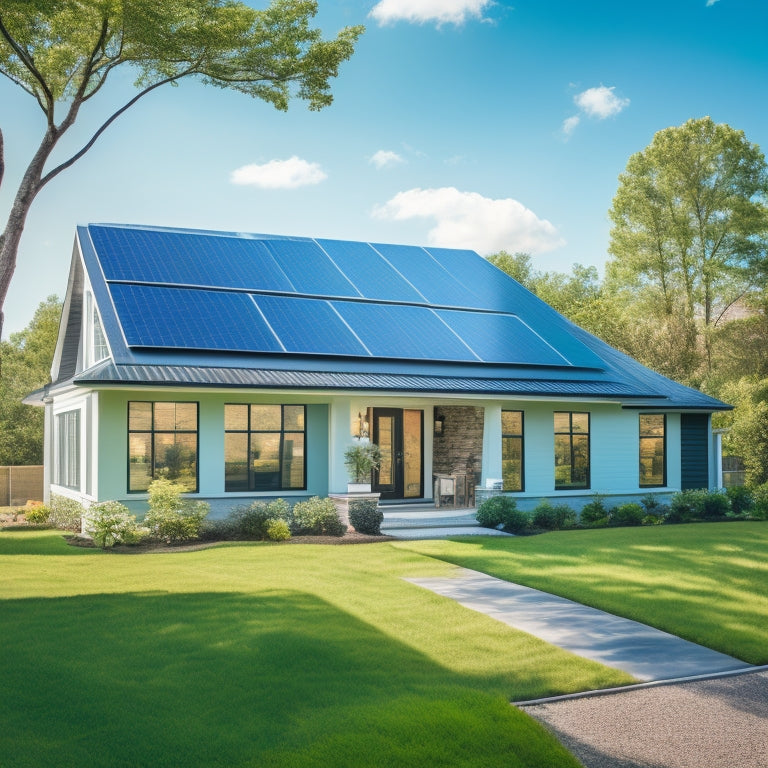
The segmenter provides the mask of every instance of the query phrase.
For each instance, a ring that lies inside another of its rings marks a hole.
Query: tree
[[[22,398],[50,381],[50,373],[58,332],[62,305],[56,296],[51,296],[39,305],[28,327],[24,330],[11,336],[9,341],[0,342],[0,354],[3,360],[2,375],[0,379],[0,465],[41,464],[43,457],[43,408],[22,404]]]
[[[42,140],[22,177],[0,240],[0,334],[2,330],[4,303],[16,265],[18,249],[28,212],[36,196],[50,181],[79,160],[118,117],[146,95],[160,87],[189,79],[245,93],[285,111],[292,95],[307,101],[310,109],[320,109],[332,103],[329,80],[337,75],[340,64],[350,57],[363,27],[346,27],[333,40],[323,41],[319,30],[309,28],[317,9],[316,0],[274,0],[266,10],[256,10],[237,0],[2,0],[0,7],[0,72],[35,99],[45,118]],[[75,123],[83,106],[103,88],[113,70],[121,66],[137,69],[136,94],[106,119],[77,152],[50,168],[49,161],[60,140]],[[0,185],[5,167],[3,137],[0,131]]]
[[[609,214],[613,224],[606,275],[608,284],[645,313],[651,313],[675,335],[669,341],[684,350],[690,366],[711,369],[711,334],[727,309],[752,289],[750,268],[765,255],[768,232],[768,172],[762,151],[739,131],[705,117],[659,131],[647,148],[631,157],[623,174]],[[691,378],[696,371],[688,369],[684,378]]]

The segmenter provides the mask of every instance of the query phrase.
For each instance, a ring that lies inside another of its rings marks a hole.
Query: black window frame
[[[195,484],[194,489],[187,489],[185,493],[199,493],[200,449],[200,405],[198,401],[171,400],[130,400],[127,404],[127,441],[128,445],[126,487],[129,494],[147,493],[147,489],[131,489],[131,459],[130,438],[132,434],[150,434],[150,483],[157,479],[155,466],[156,462],[155,450],[156,452],[155,434],[195,434]],[[155,429],[155,404],[175,404],[194,405],[196,410],[195,430],[181,430]],[[130,416],[131,406],[135,403],[147,403],[151,405],[151,429],[131,429],[131,420]]]
[[[226,493],[268,493],[288,491],[305,491],[307,487],[307,405],[300,403],[270,403],[248,402],[231,402],[225,404],[224,434],[225,446],[224,489]],[[276,486],[264,487],[256,487],[255,480],[256,474],[247,467],[247,487],[230,488],[227,483],[226,456],[226,438],[228,434],[247,434],[246,452],[247,462],[249,464],[252,448],[252,434],[280,434],[278,453],[279,466],[277,472],[280,481]],[[284,451],[286,434],[303,434],[304,451],[301,486],[283,486],[282,481],[284,474]],[[263,406],[280,407],[280,430],[270,429],[251,429],[251,406]],[[243,406],[247,408],[247,429],[226,429],[226,406]],[[285,408],[303,408],[303,429],[286,428]]]
[[[658,488],[667,486],[667,458],[668,454],[667,449],[667,413],[642,413],[638,415],[638,457],[639,461],[638,466],[638,487],[643,488]],[[659,435],[643,434],[643,417],[662,417],[663,432],[661,436],[662,441],[663,453],[662,483],[642,483],[642,446],[644,440],[659,440]]]
[[[569,431],[559,431],[554,426],[555,450],[555,481],[554,490],[559,491],[576,491],[589,490],[591,486],[591,413],[582,411],[556,411],[553,415],[553,422],[560,415],[568,415]],[[570,449],[571,483],[567,485],[557,484],[557,436],[569,436]],[[585,483],[577,485],[572,482],[573,474],[574,460],[576,453],[574,449],[574,437],[582,437],[586,435],[586,474]],[[587,417],[587,432],[573,430],[573,417],[577,415]]]
[[[525,488],[525,414],[523,410],[519,409],[502,409],[502,474],[503,490],[511,492],[524,492]],[[504,440],[519,440],[520,446],[520,488],[507,488],[504,478]],[[504,413],[516,413],[520,415],[520,433],[509,433],[504,431]]]

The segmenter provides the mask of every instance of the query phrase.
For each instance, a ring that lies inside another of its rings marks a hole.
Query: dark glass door
[[[374,408],[372,441],[379,446],[382,456],[381,466],[374,474],[373,490],[380,493],[382,499],[422,498],[423,494],[423,411],[384,408]]]

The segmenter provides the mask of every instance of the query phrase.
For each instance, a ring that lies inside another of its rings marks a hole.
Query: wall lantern
[[[444,432],[445,417],[442,415],[435,417],[434,422],[434,436],[442,436]]]

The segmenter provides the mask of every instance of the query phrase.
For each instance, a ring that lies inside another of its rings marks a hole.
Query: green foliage
[[[313,497],[306,501],[299,502],[293,507],[291,528],[294,535],[319,535],[342,536],[346,533],[346,528],[340,519],[334,502],[328,498]]]
[[[702,508],[701,513],[703,518],[709,520],[724,519],[731,511],[731,507],[728,495],[724,491],[714,490],[705,494],[702,499]]]
[[[587,527],[604,527],[608,525],[608,511],[600,494],[595,494],[592,501],[585,505],[581,510],[579,516],[579,520],[581,524]]]
[[[566,504],[553,504],[545,499],[537,505],[533,511],[531,521],[533,527],[548,530],[562,530],[576,527],[578,520],[577,516],[574,510]]]
[[[290,529],[288,523],[282,519],[271,519],[267,525],[266,538],[271,541],[284,541],[290,539],[291,535]]]
[[[144,519],[144,524],[150,531],[151,535],[167,543],[171,543],[196,539],[200,534],[203,522],[209,511],[209,506],[206,502],[182,499],[182,494],[187,490],[183,486],[166,479],[157,479],[151,483],[148,489],[149,501],[149,509]]]
[[[56,343],[61,312],[61,304],[56,296],[51,296],[40,303],[30,323],[25,330],[11,335],[9,340],[0,342],[0,465],[32,465],[41,464],[43,460],[43,432],[44,408],[22,404],[22,399],[33,391],[42,387],[50,381],[50,371]]]
[[[768,520],[768,483],[764,483],[751,489],[753,501],[753,505],[750,511],[750,516],[758,520]]]
[[[371,472],[379,467],[381,463],[381,452],[378,446],[372,443],[357,442],[346,449],[344,456],[344,462],[352,482],[361,483],[369,483],[371,480]]]
[[[637,503],[627,503],[618,506],[611,511],[610,518],[610,524],[616,526],[637,526],[641,525],[646,515],[645,511],[641,505]]]
[[[490,497],[481,503],[476,512],[476,519],[481,526],[489,528],[496,528],[500,526],[506,531],[513,533],[523,533],[530,525],[530,517],[528,513],[517,508],[516,500],[508,496],[500,495]]]
[[[704,499],[708,491],[704,489],[690,489],[675,493],[671,500],[667,517],[667,521],[671,523],[685,523],[697,519],[701,519],[703,515]]]
[[[234,509],[230,514],[227,520],[229,532],[228,538],[251,540],[263,540],[270,539],[270,525],[277,521],[284,521],[287,525],[291,512],[289,504],[283,498],[270,501],[255,501],[248,506],[241,506]]]
[[[145,531],[137,526],[136,518],[124,505],[116,501],[108,501],[93,505],[88,509],[86,518],[87,522],[86,531],[93,539],[96,545],[105,549],[110,548],[117,544],[134,544],[140,541]]]
[[[25,517],[27,522],[36,525],[43,525],[48,524],[51,512],[50,507],[42,504],[34,507],[25,512]]]
[[[48,518],[48,523],[53,527],[64,530],[76,531],[80,531],[81,527],[81,519],[85,512],[84,507],[77,501],[68,497],[56,494],[51,494],[49,506],[50,510]]]
[[[753,498],[751,490],[745,486],[732,486],[725,489],[726,494],[730,503],[731,510],[734,515],[741,515],[750,511],[753,505]]]
[[[378,505],[377,500],[373,499],[352,499],[349,503],[349,521],[352,526],[357,532],[369,535],[380,535],[381,531],[381,524],[383,520],[383,512]]]

